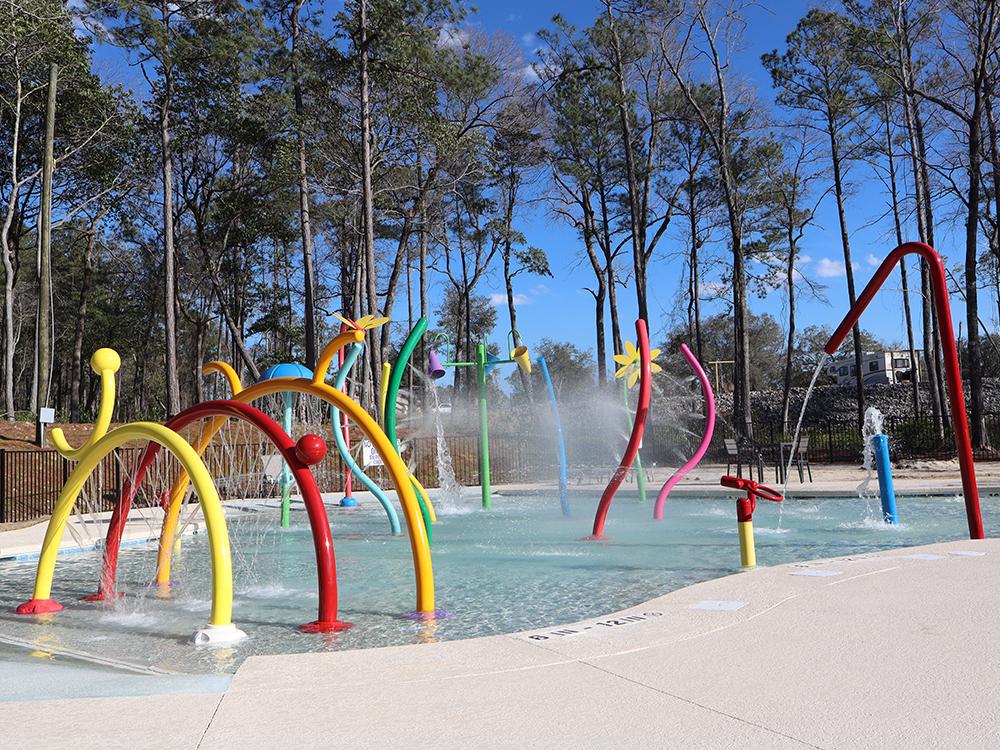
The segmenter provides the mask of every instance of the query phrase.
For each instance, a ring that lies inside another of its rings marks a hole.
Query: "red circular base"
[[[345,631],[353,627],[352,623],[341,621],[314,621],[299,626],[298,631],[305,633],[313,633],[340,632]]]
[[[105,601],[113,599],[118,599],[125,598],[126,594],[122,591],[108,592],[99,591],[95,593],[86,595],[80,597],[81,601],[95,602],[100,601]]]
[[[51,599],[33,599],[23,603],[16,608],[15,613],[22,615],[26,615],[52,613],[57,612],[63,609],[63,606]]]

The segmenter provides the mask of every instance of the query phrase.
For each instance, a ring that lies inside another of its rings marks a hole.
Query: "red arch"
[[[335,557],[329,522],[316,481],[310,469],[297,455],[296,444],[275,421],[253,406],[232,400],[216,400],[197,404],[181,412],[166,422],[165,427],[178,431],[198,420],[209,417],[232,417],[246,422],[258,428],[280,452],[290,469],[302,495],[312,533],[316,556],[319,596],[318,620],[299,627],[309,632],[344,630],[352,625],[337,620],[338,598]],[[159,444],[148,443],[142,455],[134,478],[124,484],[119,501],[114,510],[107,533],[103,557],[102,573],[98,592],[86,598],[93,600],[101,600],[113,597],[117,563],[124,528],[137,488],[159,451]]]
[[[637,456],[642,439],[645,423],[649,410],[651,390],[650,346],[646,322],[640,318],[635,323],[640,359],[640,386],[636,413],[630,438],[620,464],[601,497],[593,526],[591,539],[599,539],[603,537],[605,521],[611,502]]]
[[[930,246],[921,242],[908,242],[897,247],[888,255],[876,271],[824,348],[825,353],[832,356],[843,342],[869,303],[902,258],[908,254],[918,254],[927,262],[938,321],[939,335],[942,345],[953,427],[960,466],[969,532],[972,539],[983,539],[984,534],[971,440],[965,404],[962,377],[953,328],[948,287],[942,257]]]

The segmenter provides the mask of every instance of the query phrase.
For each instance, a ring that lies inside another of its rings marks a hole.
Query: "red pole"
[[[199,403],[176,415],[164,424],[177,432],[193,422],[208,417],[224,416],[242,420],[256,426],[280,452],[290,468],[302,495],[313,537],[317,567],[319,598],[319,615],[316,621],[299,627],[308,632],[343,630],[351,625],[337,620],[338,598],[334,549],[329,523],[324,504],[313,474],[296,449],[298,444],[289,437],[276,422],[253,406],[230,400],[219,400]],[[135,475],[124,487],[109,524],[103,555],[102,573],[98,593],[85,598],[92,600],[102,600],[113,596],[118,556],[123,530],[138,487],[161,447],[158,443],[148,443],[142,455]]]
[[[601,497],[595,519],[591,538],[602,538],[606,517],[613,498],[632,465],[638,453],[649,408],[651,388],[650,347],[646,323],[640,318],[635,324],[640,358],[640,387],[636,414],[630,438],[620,464]]]
[[[831,337],[824,350],[830,356],[838,349],[864,310],[900,260],[907,254],[918,254],[927,261],[930,272],[944,359],[953,427],[960,465],[970,538],[983,539],[984,534],[970,433],[965,405],[963,385],[951,316],[950,304],[945,272],[941,257],[931,246],[919,242],[910,242],[899,246],[883,261],[843,321]]]
[[[346,412],[340,412],[341,428],[345,443],[348,450],[350,449],[350,435],[348,418]],[[349,467],[345,465],[344,472],[345,476],[344,481],[345,497],[352,498],[352,473]],[[345,360],[345,348],[342,347],[338,352],[338,363],[339,367],[343,367]],[[349,329],[346,323],[341,322],[340,332],[343,333]],[[346,393],[346,382],[345,380],[344,390]],[[331,427],[336,430],[336,424]]]

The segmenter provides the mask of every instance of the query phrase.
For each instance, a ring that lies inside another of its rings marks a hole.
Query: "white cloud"
[[[824,257],[819,259],[816,269],[817,276],[824,278],[831,278],[843,276],[846,274],[844,262]]]
[[[701,296],[709,295],[710,296],[721,296],[732,291],[731,284],[716,280],[702,281],[699,285],[699,292]]]
[[[798,256],[796,260],[796,265],[804,265],[810,263],[813,259],[808,255],[803,255]]]
[[[529,82],[535,82],[541,79],[533,64],[528,64],[523,66],[521,70],[522,77]]]
[[[529,32],[521,35],[521,40],[522,44],[526,47],[531,47],[535,42],[537,38],[534,33]]]
[[[507,298],[505,294],[495,293],[490,295],[489,299],[491,304],[498,307],[506,306],[507,302]],[[527,295],[515,293],[513,299],[514,305],[525,305],[531,303],[531,299]]]
[[[441,48],[450,49],[457,49],[461,48],[469,42],[469,36],[468,32],[458,27],[451,24],[446,24],[440,29],[437,40],[437,46]]]
[[[869,253],[866,257],[866,261],[871,268],[877,268],[883,260]]]

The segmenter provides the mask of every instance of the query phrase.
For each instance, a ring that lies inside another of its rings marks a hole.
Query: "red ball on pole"
[[[296,457],[306,465],[313,465],[319,463],[325,456],[327,452],[327,446],[324,440],[319,436],[315,434],[306,434],[297,441],[295,451]]]

